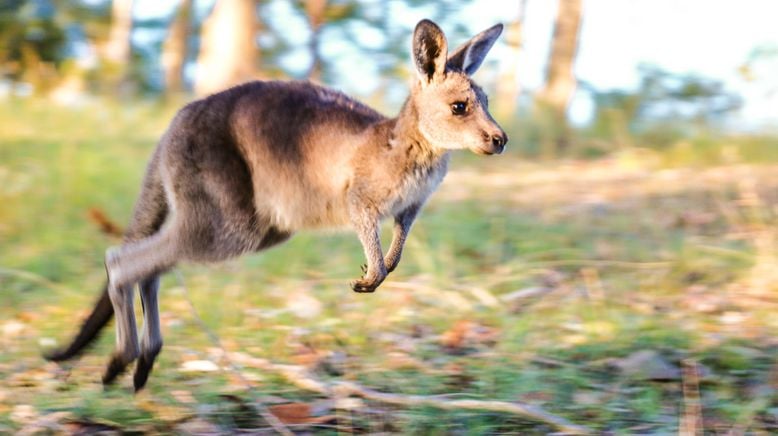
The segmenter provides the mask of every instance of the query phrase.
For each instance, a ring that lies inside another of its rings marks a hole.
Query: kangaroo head
[[[419,131],[433,147],[445,149],[468,149],[476,153],[489,155],[503,152],[508,137],[489,113],[487,97],[483,91],[470,77],[478,68],[502,31],[503,26],[498,24],[476,35],[449,55],[446,37],[440,28],[432,21],[423,20],[416,26],[413,36],[413,59],[419,77],[412,87],[410,102],[416,109]]]

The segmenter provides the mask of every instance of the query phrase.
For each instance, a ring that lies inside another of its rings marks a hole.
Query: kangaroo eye
[[[452,104],[451,107],[452,113],[455,115],[464,115],[467,109],[467,103],[465,102],[460,101]]]

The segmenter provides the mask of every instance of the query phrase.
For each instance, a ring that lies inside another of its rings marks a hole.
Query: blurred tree
[[[573,70],[575,57],[577,52],[579,32],[582,13],[581,0],[559,0],[559,6],[554,29],[551,48],[547,65],[545,86],[540,92],[539,98],[548,104],[556,111],[564,113],[575,89],[575,78]]]
[[[761,82],[766,88],[763,96],[770,98],[778,93],[778,45],[772,44],[762,44],[754,48],[748,55],[745,62],[738,68],[738,73],[743,80],[750,83],[757,82]]]
[[[551,120],[556,125],[553,129],[555,132],[553,141],[557,152],[565,151],[569,141],[569,130],[567,126],[566,111],[570,100],[574,92],[576,84],[573,68],[578,46],[582,12],[582,0],[559,0],[558,10],[546,70],[546,81],[538,96],[541,105],[550,110]],[[546,144],[546,153],[551,152]]]
[[[370,59],[360,65],[359,71],[372,77],[364,82],[376,83],[375,87],[368,92],[373,100],[391,100],[391,104],[400,104],[405,96],[405,88],[410,66],[409,60],[410,52],[409,39],[416,21],[408,18],[408,14],[433,19],[444,27],[451,43],[459,42],[474,31],[484,29],[469,29],[467,17],[457,13],[468,0],[445,0],[430,2],[422,0],[373,1],[363,0],[297,0],[291,2],[293,18],[278,12],[285,12],[286,1],[269,1],[267,6],[260,9],[265,27],[261,39],[263,58],[263,75],[309,78],[334,86],[353,87],[353,75],[343,74],[345,69],[352,68],[343,59]],[[300,33],[290,34],[288,30],[292,21],[295,26],[298,19],[308,26],[310,33],[301,46]],[[298,67],[301,51],[307,52],[308,62],[303,68]]]
[[[742,104],[741,97],[725,89],[722,81],[694,74],[679,74],[669,72],[657,67],[648,65],[642,65],[638,68],[641,79],[641,83],[638,93],[641,99],[632,121],[645,120],[664,120],[681,119],[704,123],[719,120],[722,115],[739,108]]]
[[[320,81],[322,70],[322,62],[320,50],[320,44],[321,28],[324,23],[328,0],[304,0],[303,5],[311,31],[311,35],[309,43],[309,48],[312,61],[311,66],[307,74],[308,80]]]
[[[43,91],[56,75],[56,67],[65,59],[66,35],[64,30],[56,21],[56,10],[50,2],[29,3],[23,0],[5,0],[0,3],[0,75],[12,83],[24,80],[32,85],[35,91]]]
[[[104,48],[104,57],[108,60],[118,65],[126,65],[130,59],[131,49],[131,43],[130,39],[132,28],[132,14],[133,0],[112,0],[112,11],[110,36]]]
[[[210,15],[204,23],[202,28],[195,84],[195,94],[203,95],[218,91],[242,82],[256,78],[260,53],[256,40],[259,23],[257,12],[257,4],[255,0],[217,0]]]
[[[507,65],[497,81],[495,97],[495,113],[507,118],[515,113],[521,91],[518,68],[518,62],[523,44],[523,38],[522,34],[528,0],[519,0],[518,7],[518,14],[515,20],[507,24],[506,29],[505,41],[510,51],[510,57],[503,61]]]
[[[606,138],[621,147],[631,145],[633,138],[638,138],[645,146],[660,147],[674,143],[687,130],[697,127],[708,130],[718,124],[724,115],[736,110],[742,105],[742,97],[726,89],[721,81],[693,74],[681,74],[669,72],[654,66],[642,65],[637,69],[641,78],[639,87],[633,91],[617,90],[599,91],[582,82],[582,87],[589,91],[595,105],[593,119],[588,131],[595,137]]]
[[[131,37],[133,25],[132,14],[133,0],[112,0],[112,6],[110,35],[103,49],[103,58],[106,63],[108,79],[120,95],[128,95],[131,91],[132,83],[130,78],[131,68],[131,58],[132,52]]]
[[[179,94],[185,92],[184,67],[187,60],[188,48],[188,43],[192,28],[191,24],[192,20],[192,0],[181,0],[176,11],[169,27],[168,33],[163,46],[161,62],[163,68],[165,93],[169,95]]]

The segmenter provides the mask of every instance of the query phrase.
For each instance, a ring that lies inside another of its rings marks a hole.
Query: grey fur
[[[439,27],[427,19],[418,24],[413,37],[414,62],[420,75],[398,117],[390,119],[339,92],[305,82],[251,82],[188,104],[178,113],[163,136],[149,164],[143,187],[123,244],[107,251],[108,292],[117,320],[117,345],[103,379],[108,384],[133,360],[140,358],[135,377],[135,389],[142,389],[162,344],[157,303],[159,275],[181,261],[213,262],[269,248],[303,229],[352,226],[363,246],[367,262],[365,274],[350,284],[356,292],[373,292],[398,264],[407,235],[421,207],[442,180],[447,170],[449,150],[466,148],[481,154],[501,153],[508,138],[488,113],[485,93],[467,76],[478,66],[501,29],[501,25],[489,29],[485,45],[483,32],[465,46],[481,47],[466,56],[475,67],[447,68],[447,41]],[[144,316],[144,329],[138,345],[133,308],[133,285],[140,282]],[[379,239],[379,220],[392,216],[395,222],[392,242],[385,257]],[[466,112],[453,114],[452,103],[466,102]]]

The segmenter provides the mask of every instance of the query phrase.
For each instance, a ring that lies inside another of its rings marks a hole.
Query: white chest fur
[[[394,201],[391,203],[389,213],[395,215],[413,204],[422,205],[439,185],[443,179],[447,171],[447,157],[444,157],[441,161],[431,166],[424,166],[416,167],[406,175],[398,187]]]

